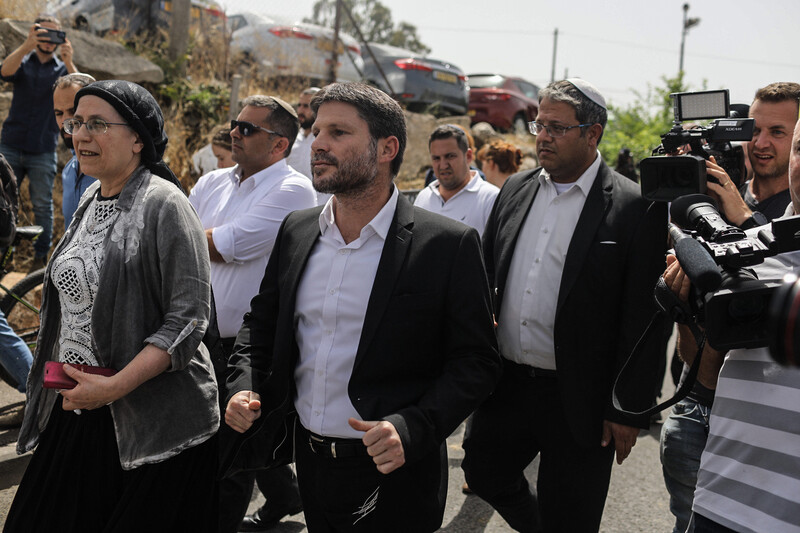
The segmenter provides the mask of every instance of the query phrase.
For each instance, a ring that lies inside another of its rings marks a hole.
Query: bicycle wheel
[[[40,326],[39,310],[41,306],[42,292],[42,286],[45,269],[43,268],[29,274],[10,289],[0,302],[0,308],[6,317],[9,324],[15,332],[28,346],[34,353]],[[0,365],[0,378],[16,388],[17,384],[13,378]]]

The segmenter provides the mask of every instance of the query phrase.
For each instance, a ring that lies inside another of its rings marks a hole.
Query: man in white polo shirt
[[[290,212],[316,206],[316,195],[310,180],[287,165],[286,158],[290,153],[299,128],[297,113],[286,102],[270,96],[256,95],[245,99],[237,120],[231,122],[232,158],[238,164],[234,167],[212,171],[201,178],[191,192],[190,200],[197,211],[207,235],[211,264],[211,279],[222,346],[221,361],[214,359],[215,366],[224,369],[235,339],[251,300],[258,290],[281,223]],[[254,475],[250,473],[225,478],[220,484],[220,532],[261,531],[273,526],[285,515],[298,513],[302,508],[291,468],[285,466],[271,470],[260,471],[256,479],[267,500],[264,507],[240,525],[250,499]],[[222,399],[225,380],[224,370],[217,372]]]
[[[475,228],[481,235],[499,191],[497,187],[482,179],[476,170],[471,170],[470,165],[474,157],[463,130],[453,125],[443,125],[436,128],[429,138],[429,149],[434,173],[437,179],[420,192],[415,202],[415,206],[437,213]]]

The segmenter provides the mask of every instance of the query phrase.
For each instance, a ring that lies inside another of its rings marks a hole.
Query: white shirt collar
[[[392,194],[386,203],[370,222],[360,231],[363,236],[365,231],[368,227],[381,238],[385,240],[392,222],[396,208],[399,195],[397,187],[392,183]],[[319,217],[320,232],[324,235],[327,230],[335,226],[335,218],[333,205],[335,194],[326,203]]]
[[[482,179],[479,174],[477,170],[470,169],[470,179],[464,187],[457,192],[455,196],[461,193],[462,191],[475,192],[479,190],[481,184],[477,181]],[[441,196],[440,191],[440,186],[438,178],[428,185],[436,195]]]
[[[599,151],[597,151],[595,160],[573,184],[575,185],[583,192],[584,196],[588,196],[590,190],[598,173],[602,159]],[[549,185],[555,187],[554,183],[548,172],[543,168],[538,177],[541,186]]]
[[[230,178],[236,185],[251,182],[253,187],[256,187],[269,178],[276,175],[284,176],[287,171],[287,160],[284,158],[275,163],[251,175],[243,182],[241,181],[242,173],[242,169],[240,165],[235,166],[230,174]]]

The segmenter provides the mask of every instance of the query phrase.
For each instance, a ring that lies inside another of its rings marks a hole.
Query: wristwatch
[[[769,221],[764,214],[758,211],[753,211],[751,216],[742,223],[739,227],[744,230],[753,228],[764,225],[769,223]]]

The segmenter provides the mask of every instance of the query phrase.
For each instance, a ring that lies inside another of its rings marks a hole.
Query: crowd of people
[[[309,532],[433,532],[442,526],[447,488],[447,438],[466,419],[463,468],[467,489],[488,502],[516,532],[598,532],[614,462],[623,463],[652,418],[644,412],[655,403],[666,355],[662,335],[644,336],[653,315],[671,328],[671,317],[658,314],[652,291],[660,279],[679,303],[692,299],[692,284],[669,245],[667,204],[643,199],[629,152],[621,151],[615,172],[597,151],[608,121],[607,103],[598,89],[580,77],[556,81],[540,91],[538,115],[530,124],[540,167],[521,171],[522,153],[507,141],[493,140],[477,148],[468,130],[448,123],[429,132],[430,177],[412,203],[395,185],[408,140],[404,112],[390,96],[365,84],[339,83],[302,90],[295,106],[271,94],[245,97],[236,119],[212,132],[201,177],[188,194],[162,157],[168,141],[160,106],[149,92],[133,82],[92,78],[75,70],[68,40],[59,48],[46,37],[59,23],[44,16],[33,25],[25,42],[2,62],[0,75],[15,86],[10,115],[3,126],[0,159],[20,183],[28,176],[36,221],[44,227],[34,267],[45,267],[40,336],[32,355],[0,316],[0,364],[16,374],[27,399],[17,447],[20,454],[35,449],[6,520],[5,531],[268,531],[286,516],[304,512]],[[779,366],[764,348],[719,349],[697,337],[698,328],[681,322],[676,343],[685,381],[700,348],[701,366],[688,395],[672,408],[661,432],[661,463],[677,532],[800,532],[797,492],[800,471],[800,370]],[[749,179],[737,185],[713,157],[705,162],[709,193],[727,223],[753,235],[773,220],[800,213],[800,84],[780,81],[758,89],[748,111],[756,127],[746,149]],[[57,135],[74,154],[63,170],[65,231],[49,257]],[[800,252],[784,252],[753,267],[762,280],[800,271]],[[611,401],[618,374],[632,351],[636,357],[618,393],[627,410]],[[541,460],[534,490],[523,472],[537,456]],[[255,486],[265,495],[265,505],[246,516]],[[49,382],[58,367],[65,381]]]

